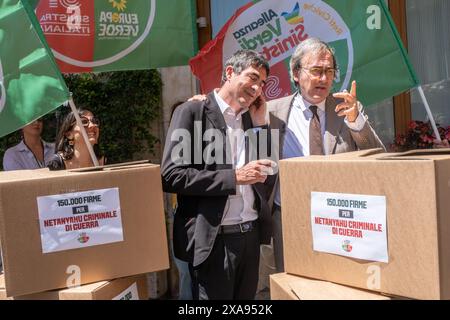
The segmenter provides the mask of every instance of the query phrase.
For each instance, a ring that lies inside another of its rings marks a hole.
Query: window
[[[211,0],[211,14],[212,34],[212,38],[214,38],[220,30],[230,17],[232,17],[236,10],[243,6],[249,2],[249,0]]]
[[[378,103],[370,105],[365,107],[365,112],[369,118],[370,123],[379,137],[387,149],[394,141],[395,134],[394,125],[393,102],[392,97]]]
[[[379,137],[387,148],[394,142],[395,132],[394,116],[393,107],[393,98],[389,98],[382,101],[371,105],[366,107],[365,111],[369,118],[370,123]],[[386,6],[389,3],[385,0]]]
[[[447,37],[450,33],[450,1],[446,0],[408,0],[406,8],[408,41],[409,56],[421,83],[436,123],[442,126],[446,126],[450,125],[450,42]],[[417,90],[411,90],[411,100],[412,116],[413,120],[428,120],[426,112]]]

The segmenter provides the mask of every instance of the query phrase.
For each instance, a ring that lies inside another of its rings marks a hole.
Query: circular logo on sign
[[[81,5],[78,0],[60,0],[60,4],[65,7],[67,8],[72,7],[80,7]],[[54,0],[53,2],[55,2]]]
[[[310,37],[316,37],[329,44],[335,51],[340,70],[336,78],[334,87],[340,91],[348,87],[351,77],[353,65],[353,45],[350,30],[340,15],[332,6],[321,0],[288,0],[281,3],[267,0],[263,0],[255,4],[240,14],[229,27],[224,40],[223,51],[223,63],[239,49],[249,49],[258,51],[268,60],[271,67],[281,63],[285,69],[289,68],[288,63],[290,58],[298,44]]]
[[[88,233],[82,232],[84,233],[80,233],[77,239],[80,243],[84,243],[88,242],[90,238],[87,234]]]
[[[55,3],[51,6],[45,1],[41,1],[36,13],[47,40],[52,48],[56,58],[68,64],[85,68],[99,67],[115,62],[131,53],[148,37],[154,21],[156,12],[156,0],[145,1],[109,0],[96,1],[86,0],[60,0],[59,4]]]
[[[342,249],[347,252],[351,252],[353,248],[350,241],[348,240],[344,240],[342,244]]]

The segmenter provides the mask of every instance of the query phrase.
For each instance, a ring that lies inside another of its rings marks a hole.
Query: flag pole
[[[77,123],[78,127],[81,128],[81,132],[87,148],[91,157],[93,163],[95,167],[99,167],[99,163],[92,146],[89,141],[86,131],[83,125],[82,124],[81,119],[74,103],[72,96],[72,94],[70,94],[69,104],[74,115]]]
[[[429,119],[433,129],[435,136],[439,143],[443,142],[442,141],[439,133],[434,119],[429,106],[428,102],[426,98],[423,90],[421,86],[420,85],[416,87],[421,97],[422,101],[424,105]]]

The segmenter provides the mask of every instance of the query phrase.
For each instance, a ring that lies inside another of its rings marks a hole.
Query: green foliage
[[[100,145],[102,152],[106,155],[108,163],[115,163],[133,160],[133,155],[140,152],[147,152],[154,153],[154,146],[158,139],[150,133],[150,124],[159,117],[161,93],[161,81],[159,73],[155,70],[140,70],[138,71],[112,72],[95,74],[91,73],[64,75],[67,85],[72,93],[76,106],[90,109],[100,121]],[[58,110],[47,115],[44,120],[44,131],[43,136],[44,140],[51,142],[55,140],[57,125],[70,110],[70,106],[62,106]],[[16,132],[0,139],[0,156],[3,160],[3,154],[7,148],[16,144],[20,141],[20,132]]]
[[[161,93],[161,82],[159,74],[156,70],[143,70],[141,71],[133,71],[91,74],[69,75],[65,77],[68,86],[73,95],[76,107],[83,107],[92,111],[101,121],[100,145],[110,164],[133,160],[134,153],[145,151],[154,152],[154,146],[158,138],[149,133],[149,124],[159,116]]]
[[[10,147],[15,145],[19,143],[21,139],[21,136],[20,131],[18,131],[4,137],[0,139],[0,157],[1,155],[0,167],[3,171],[3,156],[6,150]]]

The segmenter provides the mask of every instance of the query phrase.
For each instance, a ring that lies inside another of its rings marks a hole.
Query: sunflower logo
[[[126,8],[127,0],[110,0],[108,1],[112,4],[113,8],[115,8],[119,11],[124,11]]]

